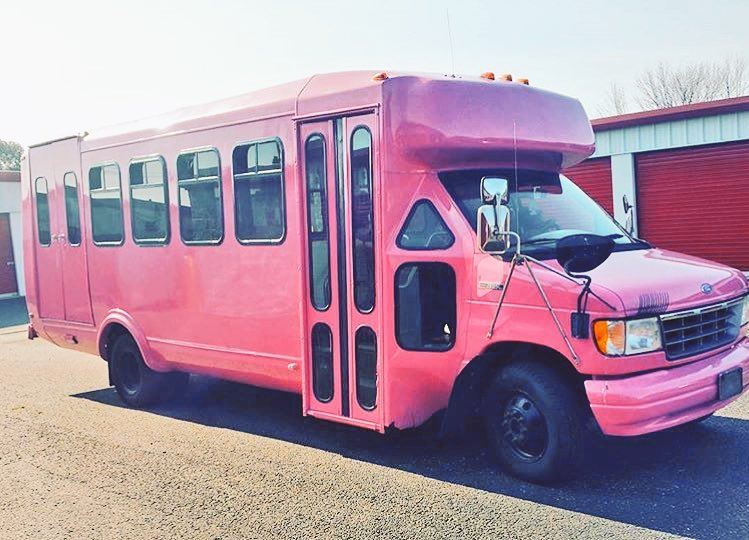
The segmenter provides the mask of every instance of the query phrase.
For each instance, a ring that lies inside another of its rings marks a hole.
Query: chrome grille
[[[706,352],[731,343],[738,337],[741,322],[743,298],[694,309],[662,315],[660,317],[664,347],[668,360],[676,360]]]

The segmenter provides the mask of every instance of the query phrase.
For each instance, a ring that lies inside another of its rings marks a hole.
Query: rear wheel
[[[173,397],[178,393],[184,391],[189,379],[189,375],[185,373],[162,373],[151,370],[144,362],[138,346],[130,335],[124,334],[116,339],[109,359],[112,377],[112,381],[119,396],[129,406],[138,408],[156,404]]]
[[[547,365],[514,363],[503,367],[498,373],[485,400],[485,423],[490,446],[503,468],[513,475],[529,482],[546,483],[570,478],[581,469],[584,462],[590,437],[586,428],[589,413],[571,384],[561,375]]]

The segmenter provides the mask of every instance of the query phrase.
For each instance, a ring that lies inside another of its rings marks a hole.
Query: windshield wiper
[[[540,239],[533,239],[525,241],[521,241],[521,245],[523,246],[539,244],[546,243],[554,242],[554,243],[558,241],[560,239],[546,238],[542,238]]]

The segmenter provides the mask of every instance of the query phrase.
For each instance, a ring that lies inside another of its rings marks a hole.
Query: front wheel
[[[553,369],[545,365],[514,363],[503,367],[498,373],[485,400],[485,422],[489,443],[500,464],[511,474],[524,480],[536,483],[547,483],[570,478],[581,469],[585,459],[589,438],[586,428],[589,413],[571,384]]]
[[[137,408],[144,407],[155,404],[173,397],[179,392],[184,391],[189,379],[189,375],[185,373],[162,373],[151,370],[145,363],[137,345],[131,336],[124,334],[115,341],[109,361],[112,381],[119,396],[127,405]]]

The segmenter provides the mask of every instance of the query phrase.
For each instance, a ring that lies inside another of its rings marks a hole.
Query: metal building
[[[21,194],[20,171],[0,171],[0,298],[25,295],[23,272],[21,202]]]
[[[596,140],[596,151],[591,158],[565,172],[614,216],[637,235],[657,246],[721,262],[745,271],[749,270],[749,96],[599,119],[592,122]]]

